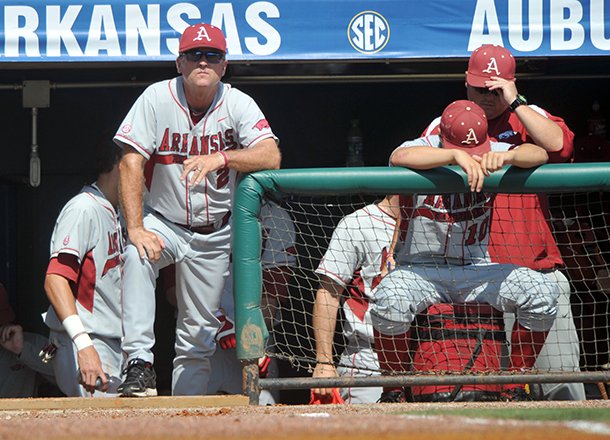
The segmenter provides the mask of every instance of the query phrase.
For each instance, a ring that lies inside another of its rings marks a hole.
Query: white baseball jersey
[[[488,256],[486,247],[489,235],[489,225],[493,200],[486,194],[460,194],[453,193],[438,195],[415,195],[408,198],[411,204],[403,215],[402,229],[407,229],[403,247],[398,254],[398,267],[383,278],[376,290],[371,312],[374,327],[384,335],[399,335],[407,332],[415,316],[431,305],[442,302],[473,302],[490,304],[494,309],[518,314],[520,324],[534,332],[548,331],[552,325],[557,311],[556,304],[559,291],[557,283],[551,282],[545,275],[530,269],[510,264],[492,264]],[[440,147],[439,136],[431,136],[402,144],[399,148],[418,146]],[[507,151],[511,145],[491,142],[491,151]],[[406,203],[401,200],[403,208]]]
[[[121,255],[123,248],[121,229],[117,213],[112,205],[94,183],[85,187],[64,206],[57,220],[52,236],[50,245],[51,259],[55,258],[62,254],[68,254],[76,257],[80,266],[80,271],[75,290],[77,311],[87,332],[110,338],[118,338],[122,337],[121,316]],[[51,305],[45,316],[45,322],[51,329],[59,331],[65,330]]]
[[[187,179],[180,181],[184,160],[192,156],[211,154],[215,152],[249,148],[263,139],[275,137],[264,115],[252,98],[227,84],[220,83],[215,97],[206,116],[195,125],[191,119],[184,91],[182,77],[162,81],[149,86],[136,101],[122,123],[114,138],[116,143],[129,145],[149,160],[149,168],[147,173],[148,203],[153,209],[174,223],[198,226],[218,223],[232,206],[232,192],[237,172],[230,169],[221,169],[208,174],[205,181],[192,187]]]
[[[407,225],[402,226],[406,231],[403,246],[398,255],[397,262],[401,264],[418,263],[446,263],[461,264],[489,262],[488,245],[490,224],[494,194],[469,192],[431,195],[415,195],[411,198],[401,197],[401,201],[404,206]],[[440,148],[440,136],[434,135],[403,143],[399,148],[407,148],[415,146],[425,146]],[[511,144],[492,142],[490,150],[500,152],[510,150]]]
[[[368,317],[368,303],[372,295],[372,291],[380,280],[380,276],[383,265],[387,263],[387,253],[391,244],[396,222],[392,216],[385,212],[377,204],[370,204],[344,217],[336,227],[327,250],[315,272],[326,276],[348,290],[349,295],[343,303],[343,307],[347,321],[344,326],[344,335],[348,338],[363,338],[360,344],[373,340],[372,326]]]

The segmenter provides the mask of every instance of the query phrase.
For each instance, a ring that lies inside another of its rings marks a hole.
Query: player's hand
[[[224,167],[225,163],[224,157],[218,153],[213,153],[215,154],[195,156],[186,159],[183,164],[183,171],[180,178],[182,180],[186,179],[189,174],[192,173],[190,177],[190,183],[193,185],[197,185],[206,177],[209,172],[217,170]]]
[[[137,228],[132,228],[128,229],[128,234],[130,242],[137,248],[141,259],[147,259],[154,263],[161,258],[161,252],[165,247],[164,240],[156,234],[147,230],[143,227],[139,227]]]
[[[219,310],[216,314],[216,318],[221,322],[221,326],[217,332],[216,336],[216,340],[220,347],[225,350],[230,349],[234,349],[236,345],[235,325],[233,321],[226,316],[222,310]]]
[[[484,83],[485,85],[490,91],[497,90],[504,100],[508,106],[517,98],[518,92],[516,87],[515,80],[509,80],[499,77],[492,77]]]
[[[315,368],[312,377],[317,378],[331,378],[338,377],[337,371],[334,365],[331,365],[327,363],[318,363]],[[313,394],[321,396],[332,396],[332,388],[313,388],[312,390]]]
[[[8,324],[0,327],[0,346],[13,353],[17,355],[20,355],[23,349],[23,330],[21,326],[16,324]]]
[[[485,176],[488,176],[492,173],[499,170],[506,164],[510,163],[511,156],[514,155],[514,152],[510,151],[508,152],[490,152],[486,153],[481,157],[474,155],[473,154],[473,158],[478,161],[482,169]]]
[[[461,167],[463,171],[467,174],[467,181],[471,191],[474,192],[480,192],[482,189],[485,175],[481,166],[478,161],[465,151],[455,149],[454,152],[454,160],[457,165]]]
[[[85,389],[92,394],[96,391],[96,381],[100,378],[102,383],[102,387],[98,389],[103,392],[107,392],[109,384],[108,379],[102,368],[101,361],[97,352],[93,346],[89,346],[78,351],[77,358],[79,368],[81,377],[80,382]]]

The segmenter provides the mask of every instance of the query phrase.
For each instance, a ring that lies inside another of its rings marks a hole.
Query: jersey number
[[[217,189],[220,189],[228,185],[229,180],[229,177],[230,169],[226,168],[218,170],[217,175]]]
[[[467,233],[467,237],[465,241],[465,245],[469,246],[475,244],[477,241],[480,242],[484,241],[488,233],[488,229],[489,225],[490,217],[486,217],[481,223],[475,223],[471,225],[468,229]]]

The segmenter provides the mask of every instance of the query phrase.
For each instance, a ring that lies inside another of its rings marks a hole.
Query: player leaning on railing
[[[541,273],[511,264],[491,264],[488,251],[489,231],[494,195],[481,192],[485,177],[507,165],[529,168],[543,164],[549,159],[546,151],[536,145],[525,143],[518,147],[490,141],[487,134],[487,119],[482,109],[474,102],[462,100],[450,104],[441,116],[440,134],[405,142],[392,153],[390,160],[392,165],[424,170],[452,164],[460,166],[467,175],[470,193],[404,196],[401,203],[405,212],[402,229],[406,229],[401,249],[396,257],[397,267],[384,278],[374,292],[371,312],[376,342],[381,370],[404,371],[408,369],[407,349],[411,323],[416,314],[439,302],[486,303],[501,311],[512,312],[518,316],[518,325],[512,336],[512,348],[509,370],[521,371],[532,367],[555,318],[559,287]],[[511,384],[504,387],[503,397],[508,400],[523,400],[526,396],[522,385]],[[383,401],[399,401],[405,398],[399,389],[384,389]]]

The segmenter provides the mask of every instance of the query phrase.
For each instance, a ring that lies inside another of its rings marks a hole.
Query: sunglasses
[[[225,56],[223,52],[207,51],[197,50],[193,50],[182,53],[189,62],[200,62],[203,58],[209,64],[218,64],[223,61]]]
[[[498,90],[491,90],[485,87],[471,87],[479,94],[485,95],[487,94],[491,94],[495,96],[499,96],[499,94]]]

